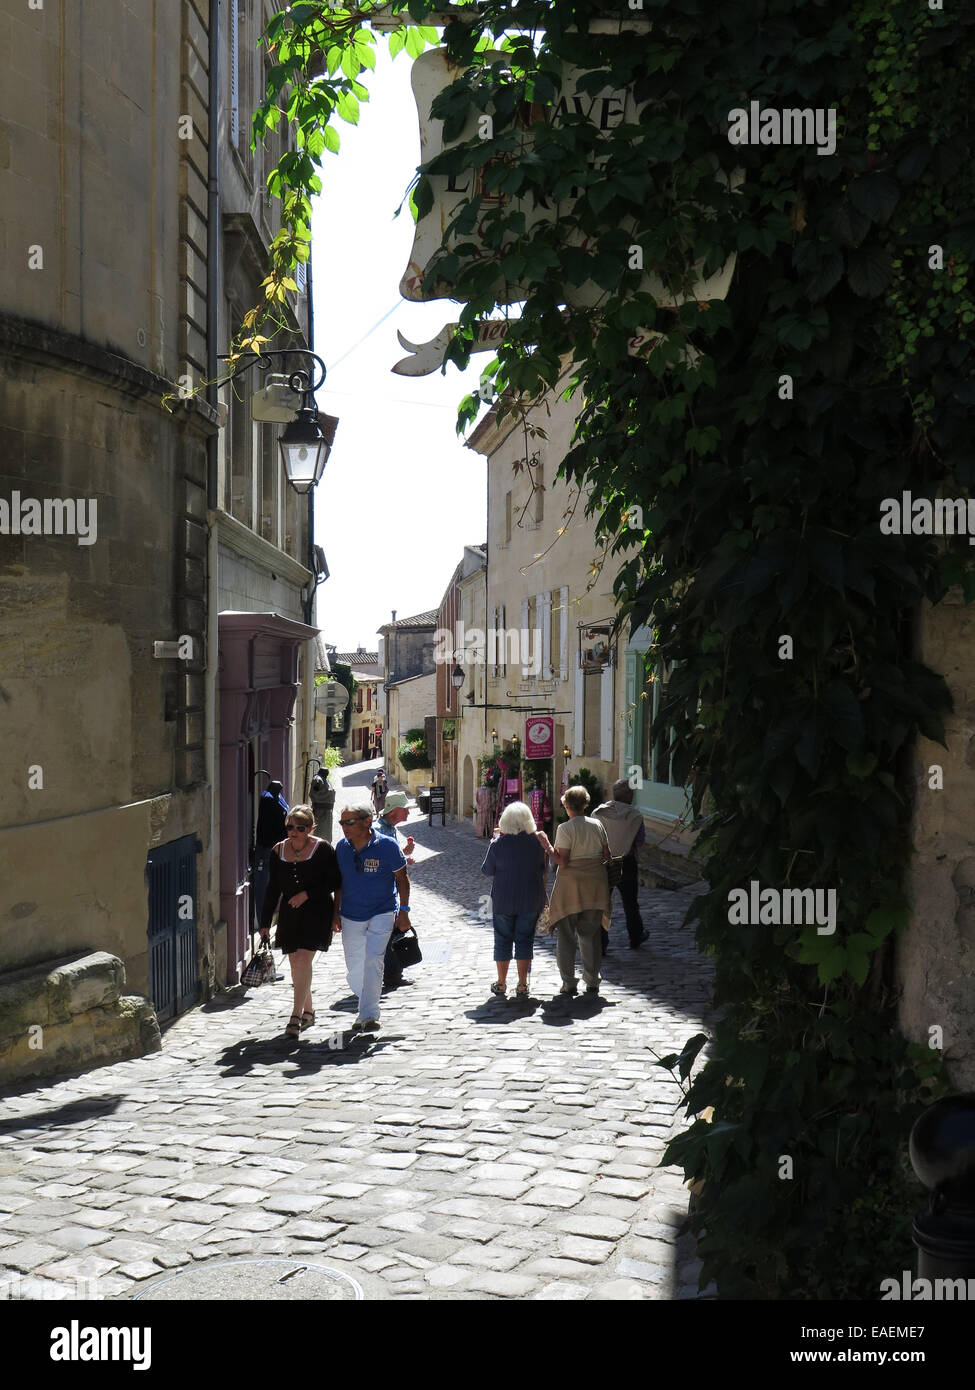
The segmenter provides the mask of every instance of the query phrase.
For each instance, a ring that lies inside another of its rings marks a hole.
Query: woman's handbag
[[[554,928],[550,920],[550,909],[547,901],[536,922],[535,931],[536,935],[551,936],[554,932]]]
[[[397,965],[400,970],[421,962],[423,958],[415,930],[412,926],[405,932],[393,932],[392,949]]]
[[[606,872],[610,891],[620,886],[622,881],[624,856],[615,856],[606,862]]]
[[[259,986],[265,983],[274,983],[277,977],[277,970],[271,949],[267,942],[262,942],[259,948],[253,951],[251,959],[245,967],[241,977],[241,984],[245,986]]]

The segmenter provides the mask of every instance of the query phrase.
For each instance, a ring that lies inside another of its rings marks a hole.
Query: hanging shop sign
[[[547,759],[554,756],[554,716],[534,716],[526,719],[525,730],[524,758],[529,760],[536,759]]]
[[[556,223],[561,209],[558,199],[513,198],[495,189],[484,189],[485,173],[499,163],[512,163],[532,152],[535,137],[531,127],[542,120],[557,125],[565,114],[582,115],[607,133],[624,123],[638,123],[641,107],[630,89],[605,89],[594,94],[585,90],[586,71],[564,67],[562,91],[554,104],[526,103],[521,114],[521,131],[518,152],[457,174],[426,176],[433,194],[432,208],[415,224],[414,243],[399,287],[403,298],[415,302],[454,297],[452,287],[427,270],[456,214],[472,196],[480,196],[482,207],[505,205],[520,218],[526,233],[539,223]],[[463,70],[449,65],[443,50],[431,49],[414,61],[411,80],[419,118],[422,163],[427,163],[445,150],[482,135],[493,113],[490,103],[485,111],[472,111],[456,139],[444,142],[442,121],[431,116],[434,98],[459,77]],[[698,281],[686,295],[676,295],[656,276],[647,271],[635,289],[651,294],[661,307],[676,308],[687,299],[725,299],[730,286],[736,258],[732,253],[719,271]],[[394,365],[393,371],[405,375],[423,375],[441,368],[444,353],[456,326],[450,323],[431,341],[417,345],[400,335],[400,344],[413,354]],[[596,307],[612,296],[592,280],[565,289],[566,303],[572,307]],[[471,351],[490,351],[508,329],[503,321],[488,321],[480,326]],[[532,287],[505,280],[500,273],[494,291],[498,304],[521,302]],[[638,329],[630,346],[634,355],[646,354],[652,330]],[[635,219],[624,219],[622,227],[637,237],[640,230]],[[483,248],[477,253],[483,258],[500,258],[505,253]],[[478,244],[481,225],[474,234],[464,233],[461,240]],[[580,236],[572,244],[586,251],[590,241]],[[505,61],[503,52],[484,55],[488,61]],[[730,181],[733,188],[741,180],[737,172]]]
[[[579,626],[579,665],[584,672],[600,672],[612,662],[612,624],[606,623],[587,627]]]

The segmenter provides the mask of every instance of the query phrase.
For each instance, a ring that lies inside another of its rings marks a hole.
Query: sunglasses
[[[287,831],[295,830],[296,831],[301,831],[306,833],[310,831],[311,826],[299,825],[292,823],[287,823],[285,827]]]
[[[347,827],[358,823],[358,819],[362,818],[354,818],[347,820],[340,820],[338,824],[342,827]]]

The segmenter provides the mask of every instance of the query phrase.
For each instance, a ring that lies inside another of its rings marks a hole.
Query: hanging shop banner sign
[[[448,344],[459,324],[452,323],[445,326],[435,338],[424,344],[414,344],[397,330],[397,336],[401,346],[413,355],[402,359],[393,366],[392,371],[399,375],[418,376],[426,375],[441,369]],[[494,351],[507,335],[510,325],[509,320],[492,320],[483,322],[476,327],[471,353]]]
[[[416,223],[409,263],[399,285],[402,298],[416,302],[452,297],[451,286],[426,274],[426,268],[441,246],[445,231],[464,203],[473,195],[480,195],[483,206],[510,204],[512,214],[519,214],[526,232],[539,223],[556,223],[560,210],[559,201],[511,198],[496,190],[483,190],[484,175],[497,161],[490,161],[482,167],[455,174],[426,176],[433,192],[433,208]],[[582,115],[607,132],[624,123],[637,123],[641,112],[630,88],[591,93],[577,89],[587,73],[566,67],[559,101],[549,106],[537,103],[525,107],[519,153],[529,154],[535,138],[530,128],[538,120],[557,124],[565,113]],[[432,48],[414,61],[411,78],[419,118],[422,164],[454,145],[478,137],[490,112],[472,112],[455,142],[443,142],[443,122],[430,115],[434,98],[461,75],[462,69],[450,67],[443,51]],[[686,295],[675,295],[658,277],[647,272],[635,289],[651,294],[661,307],[676,308],[687,299],[724,299],[730,287],[736,259],[732,253],[723,266],[708,278],[698,281]],[[456,325],[449,324],[431,341],[416,345],[399,333],[400,344],[412,354],[396,363],[392,370],[400,375],[421,376],[440,369]],[[566,288],[566,302],[572,307],[596,307],[612,296],[592,280]],[[471,352],[484,352],[496,347],[508,331],[506,321],[490,321],[479,326]],[[518,303],[527,297],[530,286],[507,282],[500,275],[494,290],[498,303]],[[631,356],[647,356],[657,335],[648,329],[639,329],[630,342]],[[622,227],[638,235],[637,221],[625,218]],[[572,243],[586,251],[589,241],[580,237]],[[492,53],[485,59],[505,61],[503,53]],[[743,176],[736,172],[730,181],[734,188]],[[485,257],[500,255],[486,249],[481,254]],[[465,243],[479,238],[465,233]]]
[[[451,297],[451,286],[426,276],[426,267],[440,247],[446,229],[467,199],[480,194],[484,206],[506,204],[523,219],[525,232],[540,223],[556,223],[561,209],[556,199],[534,201],[534,197],[512,198],[496,190],[483,190],[484,173],[500,161],[490,161],[483,166],[456,174],[427,176],[433,192],[433,208],[416,223],[414,243],[407,268],[400,282],[400,292],[405,299],[418,302]],[[591,73],[565,67],[561,95],[553,105],[535,103],[525,107],[519,154],[530,154],[535,139],[530,127],[541,120],[557,124],[565,113],[583,115],[602,131],[638,122],[641,108],[634,98],[632,88],[603,90],[594,94],[578,88]],[[492,112],[472,111],[456,141],[444,144],[443,122],[430,115],[434,98],[460,76],[463,70],[449,66],[443,50],[430,49],[414,61],[411,79],[419,117],[422,164],[454,145],[477,138],[483,129],[481,122]],[[645,274],[637,289],[651,293],[661,307],[677,307],[687,299],[724,299],[728,292],[735,263],[734,253],[716,273],[694,285],[687,296],[675,296],[655,275]],[[610,298],[610,294],[590,280],[581,285],[566,287],[567,302],[574,307],[591,307]],[[496,292],[499,304],[525,300],[531,286],[511,283],[499,276]],[[626,218],[621,225],[637,234],[636,220]],[[487,61],[505,61],[503,52],[484,55]],[[589,244],[582,238],[576,244],[585,250]],[[500,255],[484,249],[484,257]],[[503,162],[515,162],[510,155]]]
[[[554,716],[535,716],[526,718],[524,755],[525,759],[547,759],[554,756]]]

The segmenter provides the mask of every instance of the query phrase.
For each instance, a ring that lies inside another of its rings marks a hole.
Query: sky
[[[466,545],[486,540],[486,459],[465,447],[455,432],[457,402],[476,387],[489,355],[475,356],[465,374],[449,364],[446,376],[406,377],[391,374],[392,365],[407,354],[396,338],[397,328],[414,343],[426,342],[459,316],[460,306],[446,299],[418,305],[400,299],[398,286],[412,247],[414,223],[407,207],[393,220],[420,158],[417,114],[410,84],[411,61],[404,52],[390,61],[383,38],[378,39],[376,72],[362,75],[371,93],[356,127],[338,122],[341,150],[322,164],[323,192],[316,201],[312,221],[315,349],[329,368],[325,385],[317,394],[318,409],[340,418],[334,446],[316,495],[315,539],[325,553],[331,576],[318,590],[317,623],[325,640],[342,651],[377,648],[377,629],[396,610],[400,618],[437,607]]]

